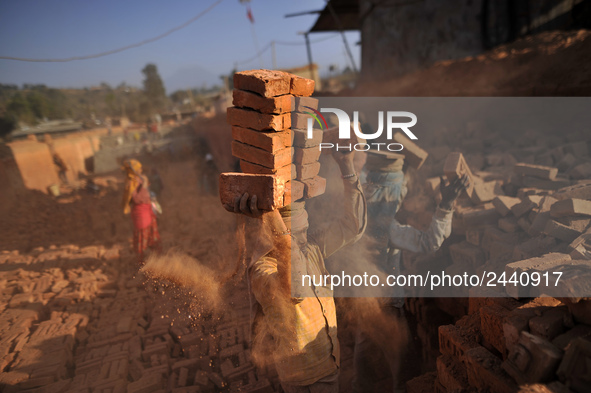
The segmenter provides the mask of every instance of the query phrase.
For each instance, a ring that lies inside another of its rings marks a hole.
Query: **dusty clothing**
[[[321,379],[310,385],[302,386],[283,384],[282,383],[282,387],[285,393],[339,393],[338,377],[339,375],[337,371],[333,374],[328,376]]]
[[[275,258],[265,256],[255,261],[249,266],[248,273],[252,304],[253,328],[256,336],[262,325],[264,330],[273,332],[273,356],[281,385],[307,387],[322,379],[339,372],[340,360],[335,307],[332,291],[328,287],[318,286],[297,286],[293,281],[302,282],[301,274],[316,275],[328,274],[324,260],[343,247],[357,240],[363,233],[366,223],[366,207],[360,184],[356,178],[344,180],[345,191],[344,200],[344,209],[339,213],[340,219],[329,223],[323,228],[308,235],[308,243],[300,250],[292,237],[292,297],[284,300],[278,290],[279,281],[277,263]],[[322,390],[302,390],[306,391],[324,391]],[[290,321],[287,327],[285,321]]]

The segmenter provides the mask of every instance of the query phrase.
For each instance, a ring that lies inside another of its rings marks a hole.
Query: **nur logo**
[[[394,130],[399,129],[411,140],[417,140],[416,135],[409,129],[417,123],[417,118],[414,113],[403,111],[387,111],[385,115],[383,111],[378,111],[378,128],[375,132],[369,133],[365,133],[360,129],[359,122],[359,115],[358,111],[353,111],[353,123],[346,111],[336,108],[321,108],[319,111],[307,106],[305,108],[309,109],[313,112],[304,112],[312,117],[307,119],[307,138],[312,140],[313,136],[314,119],[322,130],[328,129],[328,125],[324,117],[321,112],[326,112],[333,113],[338,118],[338,131],[339,139],[344,140],[351,140],[351,127],[358,139],[369,140],[378,139],[386,128],[386,136],[388,140],[392,139]],[[353,146],[348,145],[349,149],[353,149],[361,151],[365,151],[370,149],[370,145],[366,143],[360,143]],[[399,143],[391,143],[385,147],[391,151],[400,151],[404,147]],[[320,149],[334,147],[334,143],[320,143]],[[374,143],[371,145],[376,145],[378,150],[380,150],[380,145],[387,145],[384,143]],[[346,146],[340,146],[336,144],[337,150]],[[401,123],[400,119],[408,119]],[[384,128],[384,117],[386,125]],[[391,148],[396,145],[396,149]]]

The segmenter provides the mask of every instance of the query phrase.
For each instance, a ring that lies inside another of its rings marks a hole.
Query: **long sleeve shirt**
[[[277,268],[279,261],[270,257],[262,257],[249,268],[249,286],[254,297],[253,312],[253,330],[255,334],[255,343],[260,340],[260,336],[265,330],[273,336],[274,348],[273,355],[280,380],[284,383],[302,386],[309,385],[337,371],[340,365],[339,345],[337,335],[336,313],[332,290],[325,285],[302,285],[302,274],[318,277],[328,274],[324,260],[343,247],[359,239],[366,227],[366,206],[359,180],[354,179],[344,179],[344,204],[340,219],[333,221],[316,231],[310,231],[307,244],[300,250],[292,239],[292,297],[286,300],[280,290]]]

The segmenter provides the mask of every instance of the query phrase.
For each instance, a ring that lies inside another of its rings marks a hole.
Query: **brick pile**
[[[237,72],[234,76],[233,106],[227,110],[227,121],[232,127],[232,154],[240,160],[240,166],[244,175],[233,173],[221,174],[220,195],[223,203],[231,202],[238,193],[247,191],[259,197],[259,207],[268,210],[290,204],[290,202],[323,194],[326,187],[326,180],[318,176],[320,165],[318,161],[320,154],[318,146],[322,139],[322,133],[316,129],[312,139],[307,139],[306,134],[307,120],[309,116],[302,113],[308,107],[317,108],[318,103],[316,99],[310,98],[314,90],[314,81],[280,71],[262,70]],[[275,180],[269,179],[271,175]]]
[[[509,284],[470,289],[470,298],[445,299],[407,298],[407,307],[418,322],[417,333],[423,344],[423,357],[437,370],[414,379],[407,384],[408,392],[460,392],[479,391],[502,392],[586,392],[589,388],[586,380],[591,370],[586,366],[591,360],[591,302],[588,298],[566,297],[575,294],[577,288],[587,288],[591,279],[591,174],[588,169],[591,162],[587,142],[573,142],[553,147],[549,138],[532,147],[524,145],[508,153],[472,154],[465,157],[442,146],[426,150],[439,162],[430,164],[434,175],[441,166],[449,179],[468,173],[473,185],[458,201],[454,212],[452,236],[436,255],[413,255],[405,252],[403,263],[406,272],[419,271],[422,266],[435,261],[450,274],[494,272],[499,276],[504,272],[508,281],[514,272],[563,272],[559,286],[565,298],[541,297],[551,289],[543,286]],[[439,202],[439,177],[427,179],[425,189]],[[476,136],[463,144],[478,151],[486,151]],[[512,154],[521,158],[524,162],[517,162]]]
[[[27,254],[4,251],[0,253],[0,385],[5,393],[18,392],[110,392],[114,393],[167,392],[179,393],[225,391],[230,392],[269,393],[277,391],[278,383],[275,374],[255,369],[251,361],[249,349],[250,318],[248,304],[237,300],[231,309],[207,318],[200,318],[182,308],[175,317],[174,311],[184,301],[177,296],[172,303],[159,293],[166,290],[157,286],[147,291],[139,278],[134,277],[134,257],[126,247],[116,244],[113,248],[64,246],[37,249]],[[236,292],[245,293],[243,282]],[[183,300],[190,303],[192,298]]]

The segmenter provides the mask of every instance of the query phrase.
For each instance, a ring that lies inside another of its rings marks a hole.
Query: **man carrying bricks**
[[[294,202],[283,208],[264,213],[258,210],[256,194],[249,198],[248,193],[236,198],[233,205],[224,205],[227,210],[256,218],[252,223],[260,226],[257,238],[259,244],[265,243],[269,245],[257,255],[254,251],[247,259],[248,267],[247,271],[253,309],[253,359],[261,361],[262,344],[270,335],[272,356],[284,391],[288,393],[311,392],[338,392],[338,378],[340,365],[339,344],[337,337],[336,314],[332,290],[328,287],[320,286],[293,285],[302,282],[301,273],[318,276],[327,274],[324,260],[343,247],[359,239],[363,233],[366,225],[366,206],[361,187],[353,166],[353,153],[334,153],[334,157],[340,168],[344,186],[343,206],[337,209],[337,219],[320,228],[308,232],[308,218],[303,202]]]
[[[468,184],[467,176],[459,177],[448,184],[441,178],[440,188],[442,199],[432,219],[431,225],[426,232],[407,225],[402,225],[394,218],[407,192],[405,177],[403,170],[404,157],[399,154],[380,151],[370,151],[365,165],[366,181],[363,186],[368,205],[368,246],[374,251],[379,251],[375,259],[368,262],[381,278],[382,283],[386,281],[386,276],[400,274],[400,250],[425,253],[437,251],[443,242],[451,233],[451,224],[454,202]],[[400,365],[405,349],[374,341],[367,330],[374,330],[376,326],[364,327],[364,321],[359,320],[354,353],[355,375],[353,386],[353,392],[374,392],[370,362],[379,351],[383,352],[392,374],[395,392],[404,391],[399,374]],[[398,331],[406,333],[408,329],[404,315],[404,290],[400,287],[387,287],[386,297],[378,299],[384,318],[372,319],[372,323],[379,321],[384,324],[383,330],[387,330],[390,324],[397,324]],[[399,338],[399,342],[405,342],[404,338]]]

